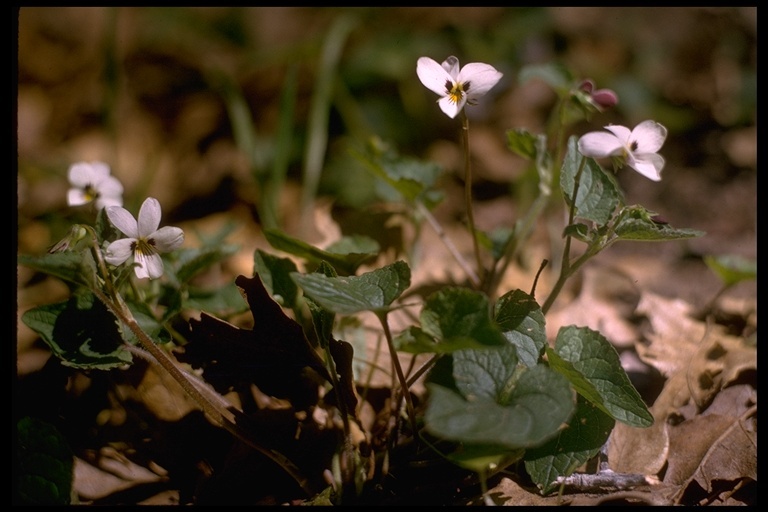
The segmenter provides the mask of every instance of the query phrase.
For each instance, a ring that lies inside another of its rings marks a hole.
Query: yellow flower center
[[[92,201],[98,198],[99,196],[97,189],[90,184],[87,184],[84,188],[84,194],[87,201]]]
[[[136,255],[149,255],[153,254],[157,252],[155,248],[156,243],[153,238],[146,239],[141,238],[134,242],[131,248]]]
[[[458,82],[454,84],[449,81],[446,81],[446,86],[447,95],[453,104],[458,104],[464,96],[469,90],[470,82],[467,82],[463,84]]]

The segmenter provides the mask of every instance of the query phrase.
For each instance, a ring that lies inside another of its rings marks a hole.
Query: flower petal
[[[125,208],[117,206],[107,207],[106,213],[109,219],[112,224],[123,233],[129,237],[135,239],[139,238],[139,233],[137,223],[135,219]]]
[[[67,197],[67,202],[68,206],[77,206],[85,204],[90,202],[90,198],[86,195],[83,189],[79,188],[72,188],[68,190]]]
[[[467,99],[466,95],[463,95],[458,103],[454,103],[453,99],[449,96],[445,96],[439,99],[438,103],[442,111],[451,118],[455,118],[456,116],[461,110],[465,104]]]
[[[631,134],[631,140],[637,143],[635,152],[640,154],[651,153],[656,153],[662,146],[667,136],[667,129],[658,122],[650,120],[646,120],[637,125],[633,130]]]
[[[123,239],[119,239],[109,244],[105,252],[105,260],[109,263],[116,266],[120,265],[126,261],[133,253],[132,247],[136,240],[132,238],[125,238]]]
[[[603,127],[607,130],[611,132],[621,141],[623,145],[628,146],[630,142],[631,132],[629,128],[619,125],[610,125]]]
[[[109,176],[99,183],[98,187],[98,191],[100,194],[109,196],[113,197],[117,197],[122,195],[124,191],[123,185],[121,183],[118,179],[112,176]]]
[[[88,162],[78,162],[71,165],[68,170],[68,178],[71,184],[78,187],[83,188],[87,185],[94,185],[102,180],[110,174],[109,168],[106,164],[99,162],[90,163]]]
[[[138,214],[138,230],[139,236],[136,238],[147,238],[157,230],[159,226],[161,218],[161,207],[159,201],[149,196],[143,203]]]
[[[135,255],[134,261],[138,264],[134,269],[135,273],[138,278],[144,278],[155,279],[161,277],[164,271],[164,266],[161,258],[158,253],[145,254],[138,252]]]
[[[469,98],[475,98],[485,95],[502,78],[503,74],[490,65],[483,63],[469,63],[462,68],[456,81],[463,84]],[[469,84],[468,88],[465,86]]]
[[[122,206],[122,196],[116,196],[100,195],[96,201],[96,207],[99,209],[105,208],[113,206]]]
[[[661,181],[661,173],[665,163],[664,157],[656,153],[649,153],[640,155],[635,154],[628,159],[627,164],[645,177],[654,181]]]
[[[417,74],[423,85],[437,94],[444,96],[449,92],[446,89],[446,82],[454,83],[454,79],[451,76],[442,66],[432,59],[427,57],[420,57],[417,62]]]
[[[624,152],[624,144],[615,135],[605,132],[589,132],[581,137],[578,142],[578,149],[581,154],[587,157],[600,158],[619,155]]]
[[[160,252],[169,252],[179,247],[184,241],[184,231],[178,227],[166,226],[153,233],[149,238],[153,239],[155,248]]]
[[[442,67],[453,79],[455,82],[459,74],[460,70],[459,59],[454,56],[449,56],[441,65]]]

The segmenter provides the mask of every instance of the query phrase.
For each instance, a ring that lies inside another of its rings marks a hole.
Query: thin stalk
[[[444,231],[442,227],[423,203],[417,201],[416,206],[419,212],[424,216],[435,231],[443,243],[464,271],[474,286],[476,287],[480,285],[480,278],[464,259],[456,247]]]
[[[561,264],[561,270],[558,279],[542,307],[542,313],[546,314],[559,294],[568,278],[590,257],[595,254],[591,248],[580,257],[575,262],[571,263],[570,258],[571,236],[567,236],[564,246]],[[572,225],[574,220],[577,201],[577,196],[580,184],[580,179],[586,163],[586,158],[582,157],[580,164],[574,179],[574,188],[569,213],[568,225]]]
[[[461,109],[462,133],[465,161],[465,197],[466,211],[469,228],[472,239],[475,257],[477,265],[477,271],[480,282],[482,282],[484,272],[474,218],[472,196],[472,177],[469,138],[469,121],[465,111]]]
[[[385,312],[380,314],[376,314],[380,321],[389,347],[390,355],[406,405],[407,410],[414,434],[415,435],[417,431],[417,427],[415,410],[409,389],[408,384],[399,361],[394,343],[387,319],[387,313]]]

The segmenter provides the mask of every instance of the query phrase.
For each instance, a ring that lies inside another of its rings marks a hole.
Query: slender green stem
[[[486,292],[491,293],[501,280],[509,265],[515,258],[522,244],[529,236],[534,226],[536,221],[545,208],[549,199],[548,195],[541,194],[537,198],[532,206],[527,213],[522,222],[515,230],[505,248],[504,256],[500,261],[499,266],[488,280]]]
[[[472,239],[475,257],[477,265],[477,273],[481,283],[484,275],[484,270],[479,245],[474,218],[472,195],[472,177],[469,138],[469,121],[465,111],[461,109],[462,131],[465,161],[465,195],[466,211],[469,228]]]
[[[558,279],[542,307],[542,313],[546,314],[559,294],[566,281],[572,274],[579,267],[592,255],[589,250],[585,253],[572,265],[570,258],[571,236],[566,236],[561,264],[561,270]],[[579,167],[574,178],[574,187],[570,204],[568,225],[572,225],[575,217],[578,191],[580,186],[580,179],[586,163],[586,158],[582,157]]]
[[[390,355],[399,383],[400,388],[406,403],[406,406],[414,435],[417,433],[417,427],[415,411],[412,399],[406,379],[399,361],[389,325],[387,319],[387,312],[376,314],[382,325],[385,336],[389,347]]]
[[[91,240],[90,249],[93,257],[96,263],[109,295],[112,299],[116,299],[117,295],[112,282],[111,277],[108,271],[98,242],[98,238],[93,228],[88,225],[81,225],[89,233]]]

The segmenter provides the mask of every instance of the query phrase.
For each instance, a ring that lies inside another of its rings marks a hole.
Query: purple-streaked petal
[[[105,252],[105,260],[109,263],[116,266],[120,265],[126,261],[133,253],[132,247],[136,240],[132,238],[123,238],[115,241],[109,244]]]
[[[628,146],[630,142],[631,131],[626,127],[619,125],[609,125],[604,127],[607,130],[613,133],[624,145]]]
[[[656,153],[662,146],[667,136],[667,130],[663,125],[651,120],[646,120],[637,125],[633,130],[631,136],[632,141],[636,142],[635,153],[644,154]]]
[[[439,99],[438,102],[440,109],[447,115],[451,118],[455,118],[457,114],[461,111],[466,102],[466,95],[463,95],[458,103],[454,103],[451,96],[445,96]]]
[[[138,228],[139,238],[145,238],[157,231],[161,218],[161,207],[159,201],[149,196],[143,203],[140,209],[138,217]]]
[[[169,252],[179,247],[184,241],[184,231],[178,227],[166,226],[153,233],[149,238],[154,240],[154,245],[157,250],[162,253]]]
[[[139,279],[144,278],[155,279],[162,276],[164,269],[162,260],[158,253],[145,254],[137,252],[134,257],[134,261],[139,265],[134,268],[135,274]]]
[[[454,79],[451,76],[442,66],[432,59],[427,57],[420,57],[417,62],[417,75],[424,86],[439,95],[444,96],[448,93],[446,86],[446,82],[454,83]]]
[[[125,208],[117,206],[107,207],[106,213],[109,219],[112,224],[123,233],[129,237],[135,239],[139,238],[139,233],[136,220]]]
[[[625,146],[615,135],[605,132],[589,132],[581,137],[578,142],[578,149],[581,154],[587,157],[600,158],[621,155],[624,151]]]
[[[441,65],[442,67],[453,79],[455,81],[459,75],[460,70],[459,59],[454,56],[449,56]]]
[[[503,75],[491,65],[483,63],[469,63],[462,68],[456,81],[465,85],[465,89],[469,98],[476,98],[482,96],[488,92],[492,87],[496,85]],[[466,86],[469,83],[468,91]]]
[[[645,177],[654,181],[661,181],[661,173],[665,163],[664,158],[656,153],[650,153],[639,155],[636,154],[629,158],[627,164]]]

